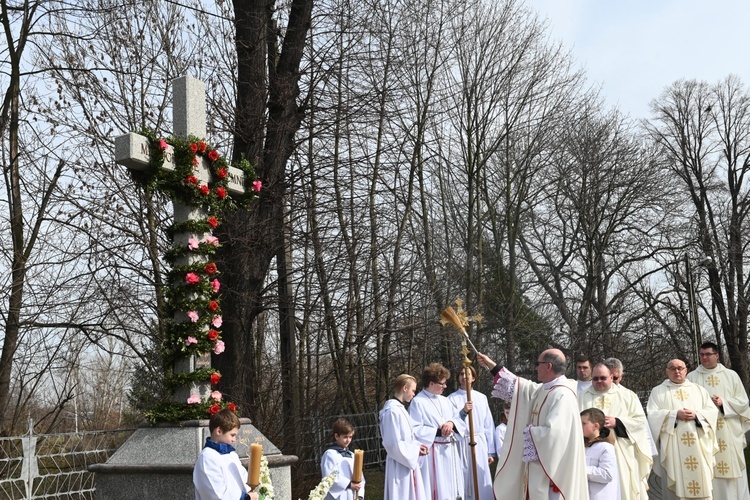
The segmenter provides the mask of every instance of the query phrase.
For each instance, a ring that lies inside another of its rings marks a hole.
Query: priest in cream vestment
[[[605,415],[605,424],[615,436],[614,442],[620,481],[621,500],[648,500],[647,480],[652,468],[653,460],[647,431],[648,422],[641,404],[635,393],[614,383],[611,371],[604,363],[598,363],[593,370],[593,385],[579,396],[580,409],[599,408]]]
[[[737,373],[725,367],[719,362],[718,346],[712,342],[704,342],[699,349],[701,366],[687,375],[688,380],[706,389],[719,412],[716,430],[716,437],[719,450],[715,457],[713,488],[714,498],[725,500],[750,500],[744,453],[746,445],[745,432],[749,430],[750,412],[746,391]]]
[[[667,364],[667,375],[669,379],[653,389],[649,397],[647,408],[648,421],[659,452],[659,467],[653,467],[660,476],[664,500],[683,499],[712,499],[712,485],[714,462],[714,456],[718,449],[716,445],[715,432],[718,412],[706,390],[686,379],[687,369],[683,360],[675,359]]]
[[[493,396],[512,401],[505,439],[498,461],[494,485],[495,498],[506,500],[589,500],[584,443],[577,399],[577,383],[564,377],[565,358],[562,352],[556,349],[549,349],[541,354],[537,363],[537,375],[542,384],[533,383],[496,366],[492,360],[482,354],[477,355],[479,363],[492,371],[497,376]]]

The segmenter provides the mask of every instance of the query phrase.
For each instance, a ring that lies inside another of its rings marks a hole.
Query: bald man
[[[668,379],[651,391],[647,407],[647,416],[659,453],[658,461],[654,465],[654,469],[661,478],[663,498],[667,500],[688,499],[713,499],[712,487],[714,456],[718,449],[715,437],[718,411],[709,394],[704,388],[687,380],[687,366],[681,359],[673,359],[668,363],[666,372]]]
[[[648,500],[647,488],[647,480],[652,468],[651,448],[648,437],[648,422],[642,406],[636,394],[629,390],[614,383],[612,373],[609,367],[601,362],[593,368],[592,377],[593,385],[579,396],[580,409],[599,408],[605,415],[605,425],[614,435],[614,445],[619,473],[621,500]]]
[[[560,350],[550,349],[541,353],[536,363],[536,368],[539,384],[516,376],[503,368],[499,368],[491,359],[480,353],[477,357],[479,363],[493,372],[496,384],[492,395],[511,402],[511,406],[505,440],[498,462],[494,485],[496,498],[540,500],[563,499],[588,500],[588,492],[585,455],[577,398],[577,382],[564,377],[566,358]]]

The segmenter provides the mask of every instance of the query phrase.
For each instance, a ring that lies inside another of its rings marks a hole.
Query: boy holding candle
[[[321,462],[322,477],[326,476],[334,470],[338,471],[335,482],[330,489],[325,500],[355,500],[364,498],[365,482],[362,472],[362,450],[349,451],[348,447],[355,433],[353,425],[345,419],[339,418],[333,424],[333,430],[334,442],[329,445],[323,455]],[[355,461],[355,454],[360,456]]]
[[[230,410],[224,409],[211,416],[209,423],[210,437],[206,438],[206,442],[196,461],[193,474],[193,481],[195,488],[195,500],[258,500],[257,493],[250,492],[247,483],[248,476],[247,471],[242,465],[233,445],[240,428],[239,418]]]

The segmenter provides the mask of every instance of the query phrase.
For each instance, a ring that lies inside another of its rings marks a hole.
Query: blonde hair
[[[411,375],[407,374],[399,374],[395,379],[392,384],[392,390],[396,393],[405,386],[406,386],[409,381],[416,383],[416,378]]]

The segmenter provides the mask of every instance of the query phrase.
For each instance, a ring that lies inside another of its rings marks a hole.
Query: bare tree
[[[688,253],[702,262],[707,272],[710,295],[710,317],[716,338],[726,344],[731,366],[746,383],[750,378],[750,372],[747,359],[748,279],[744,264],[747,241],[746,231],[750,201],[746,184],[746,176],[750,167],[750,96],[740,80],[731,76],[716,85],[690,80],[677,81],[665,90],[661,97],[650,104],[654,117],[646,126],[653,140],[663,149],[668,170],[680,180],[680,187],[691,210],[693,231],[683,242]]]

